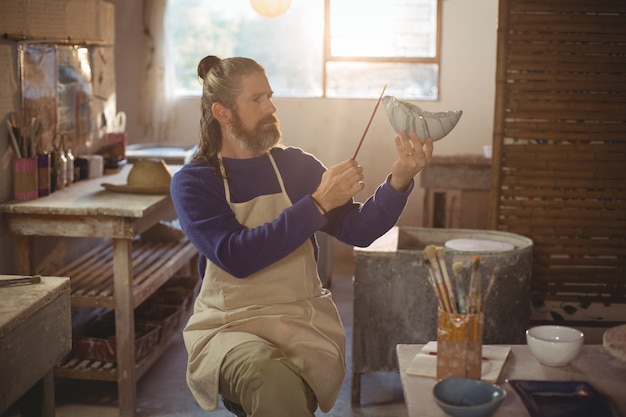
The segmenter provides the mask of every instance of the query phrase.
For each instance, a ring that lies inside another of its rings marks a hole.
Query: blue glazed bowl
[[[478,380],[467,378],[459,378],[454,377],[441,380],[433,387],[433,394],[436,402],[441,409],[447,414],[454,417],[486,417],[491,415],[498,407],[506,395],[506,391],[495,385]]]

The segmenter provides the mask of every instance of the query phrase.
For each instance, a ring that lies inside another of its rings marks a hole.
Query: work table
[[[0,205],[0,212],[5,213],[10,229],[18,235],[38,235],[79,237],[92,236],[118,238],[130,238],[146,230],[164,217],[170,220],[175,219],[175,213],[170,196],[166,194],[154,195],[111,192],[104,189],[100,183],[124,184],[131,166],[126,165],[117,174],[76,182],[45,197],[27,201],[12,201]],[[62,224],[53,225],[52,219],[63,219]],[[181,167],[169,167],[172,174]],[[28,274],[27,270],[18,273]]]
[[[23,415],[54,416],[54,402],[53,369],[57,362],[71,350],[70,280],[66,277],[42,277],[40,283],[6,286],[0,288],[0,382],[0,415],[25,394],[21,403]],[[0,279],[10,279],[18,277],[0,275]]]
[[[600,394],[604,395],[619,415],[626,415],[626,399],[623,395],[626,391],[626,363],[615,358],[601,345],[584,345],[579,356],[568,365],[563,367],[549,367],[540,364],[531,353],[527,345],[511,345],[511,351],[505,363],[497,383],[507,392],[506,398],[494,413],[492,417],[529,417],[530,415],[520,398],[508,382],[510,380],[567,381],[585,381],[592,385]],[[436,404],[433,397],[432,390],[436,382],[435,378],[407,374],[407,370],[415,355],[420,352],[423,344],[398,344],[396,349],[403,389],[409,417],[444,417],[445,413]]]
[[[136,381],[167,347],[167,340],[151,355],[140,362],[136,361],[134,347],[135,335],[133,310],[182,268],[196,271],[197,252],[188,240],[161,242],[143,242],[135,237],[161,221],[176,219],[176,214],[169,194],[153,195],[122,193],[105,190],[100,183],[125,184],[131,165],[125,165],[118,174],[80,181],[39,199],[1,204],[0,209],[9,229],[15,236],[15,269],[22,275],[49,273],[49,271],[36,271],[31,258],[32,236],[46,236],[99,238],[105,241],[52,274],[71,277],[72,307],[111,308],[115,309],[117,360],[115,364],[90,364],[88,368],[80,364],[56,368],[55,375],[62,377],[118,381],[120,416],[134,416],[136,408]],[[171,174],[181,167],[169,166]]]

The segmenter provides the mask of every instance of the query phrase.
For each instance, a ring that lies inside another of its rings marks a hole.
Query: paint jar
[[[85,158],[81,157],[77,157],[75,160],[75,165],[76,169],[75,171],[75,175],[77,175],[75,179],[77,181],[79,180],[83,180],[89,178],[89,160]]]
[[[49,195],[51,192],[51,158],[49,153],[37,153],[38,177],[38,196],[43,197]]]
[[[83,156],[88,162],[88,178],[95,178],[103,176],[104,168],[104,159],[102,155],[87,155]]]
[[[126,158],[125,152],[127,139],[126,138],[126,132],[118,132],[114,133],[108,133],[106,137],[106,145],[104,155],[104,163],[105,167],[113,169],[118,167]]]
[[[14,199],[23,201],[26,200],[32,200],[38,198],[38,166],[36,157],[30,158],[13,158],[13,165],[14,187]]]
[[[483,313],[467,314],[450,313],[443,311],[438,311],[437,341],[437,380],[449,377],[462,377],[476,379],[481,379],[482,352],[483,330],[484,317]]]

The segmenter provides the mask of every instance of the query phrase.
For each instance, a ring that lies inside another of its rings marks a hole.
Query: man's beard
[[[277,120],[274,115],[270,115],[258,122],[253,131],[248,131],[243,127],[243,123],[236,109],[233,113],[232,123],[227,132],[232,139],[240,145],[242,149],[251,150],[255,155],[259,155],[270,149],[280,142],[281,138],[281,134]]]

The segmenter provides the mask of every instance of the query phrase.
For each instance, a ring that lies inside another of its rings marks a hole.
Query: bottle
[[[67,159],[63,150],[60,147],[57,151],[57,163],[55,167],[57,174],[57,178],[56,189],[60,190],[64,188],[67,184]]]
[[[72,152],[71,147],[71,140],[68,135],[63,135],[64,148],[66,159],[66,185],[68,186],[75,182],[75,158]]]
[[[66,186],[67,182],[67,159],[64,152],[63,147],[63,139],[60,135],[56,135],[53,141],[52,164],[53,175],[54,181],[51,183],[55,191],[62,189]]]

